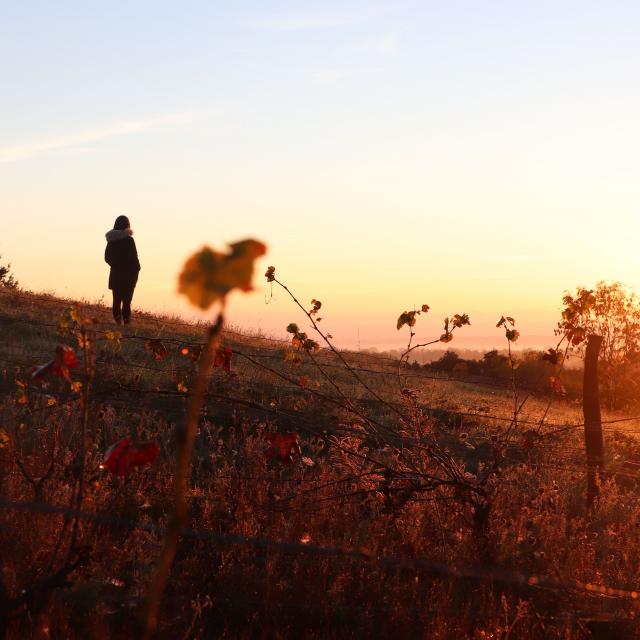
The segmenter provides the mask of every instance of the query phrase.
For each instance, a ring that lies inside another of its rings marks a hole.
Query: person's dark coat
[[[108,285],[109,289],[121,291],[134,288],[136,284],[140,267],[132,229],[113,229],[106,233],[107,245],[105,251],[105,261],[111,266]]]

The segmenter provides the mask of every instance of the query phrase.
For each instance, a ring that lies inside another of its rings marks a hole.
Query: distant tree
[[[550,388],[549,378],[554,372],[554,365],[542,356],[546,353],[541,350],[525,350],[518,354],[517,363],[517,378],[519,383],[524,387],[542,392],[549,392]]]
[[[461,358],[456,352],[451,350],[447,350],[439,359],[431,363],[431,369],[438,371],[443,371],[448,373],[452,372],[455,366],[461,362]]]
[[[501,354],[496,349],[486,352],[483,356],[481,362],[482,372],[487,375],[500,377],[504,377],[508,374],[510,374],[509,359],[507,355]]]
[[[18,281],[14,277],[11,271],[11,263],[4,264],[0,263],[0,285],[9,288],[14,289],[18,287]],[[2,257],[0,254],[0,260]]]
[[[563,298],[564,308],[561,321],[558,325],[557,334],[567,334],[571,342],[571,349],[575,353],[583,357],[587,335],[594,334],[602,336],[603,340],[600,356],[600,371],[601,391],[609,409],[619,407],[638,393],[638,387],[635,370],[640,362],[640,301],[635,294],[619,282],[608,283],[601,280],[592,291],[580,286],[574,294],[566,293]]]

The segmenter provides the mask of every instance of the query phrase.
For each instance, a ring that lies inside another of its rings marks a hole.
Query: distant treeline
[[[434,372],[440,372],[460,378],[481,376],[493,380],[503,381],[505,385],[510,384],[514,375],[519,386],[540,392],[554,392],[554,387],[549,379],[558,375],[549,361],[543,360],[543,351],[528,350],[512,354],[513,367],[507,354],[494,349],[486,352],[478,359],[464,359],[457,351],[446,350],[438,359],[422,366]],[[567,368],[561,373],[562,385],[567,396],[575,397],[581,395],[582,373],[581,361],[577,358],[571,358],[572,368]],[[559,389],[556,384],[555,393]]]
[[[567,397],[574,399],[581,397],[582,389],[582,359],[575,355],[568,357],[560,374],[561,387],[556,384],[555,390],[550,378],[559,376],[556,368],[543,358],[544,350],[512,350],[514,370],[512,368],[507,350],[493,349],[485,352],[469,349],[450,349],[448,350],[426,350],[412,359],[411,366],[417,369],[424,369],[450,377],[477,382],[503,383],[505,387],[510,385],[515,371],[515,375],[518,387],[541,393],[557,393],[558,389],[563,388]],[[401,351],[387,351],[384,355],[400,358]]]

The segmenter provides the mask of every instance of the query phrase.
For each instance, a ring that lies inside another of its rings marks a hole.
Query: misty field
[[[420,366],[363,353],[333,351],[291,325],[278,341],[223,329],[216,344],[200,410],[185,498],[188,513],[158,608],[158,638],[398,637],[421,638],[640,638],[638,613],[640,496],[635,464],[640,464],[640,422],[624,411],[603,414],[607,463],[594,509],[587,510],[581,402],[503,381],[450,379]],[[104,307],[0,288],[0,457],[1,519],[0,633],[9,638],[137,638],[143,635],[159,557],[173,526],[176,451],[185,437],[184,420],[210,328],[163,317],[139,314],[131,327],[115,327]]]

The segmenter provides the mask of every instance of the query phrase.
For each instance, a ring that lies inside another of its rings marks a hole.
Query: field
[[[595,507],[587,511],[581,404],[519,387],[486,380],[465,383],[381,356],[303,347],[286,337],[279,341],[223,329],[200,413],[187,492],[188,518],[159,608],[158,638],[337,638],[358,637],[459,638],[640,638],[638,615],[640,498],[635,464],[640,462],[640,421],[623,414],[603,414],[607,462]],[[0,633],[9,638],[136,638],[142,635],[157,560],[172,528],[174,469],[207,328],[166,317],[139,314],[131,327],[116,327],[102,306],[0,288],[0,555]],[[72,349],[78,362],[57,359],[59,344]],[[132,441],[108,455],[109,447],[129,436]],[[51,361],[49,369],[32,369]]]

